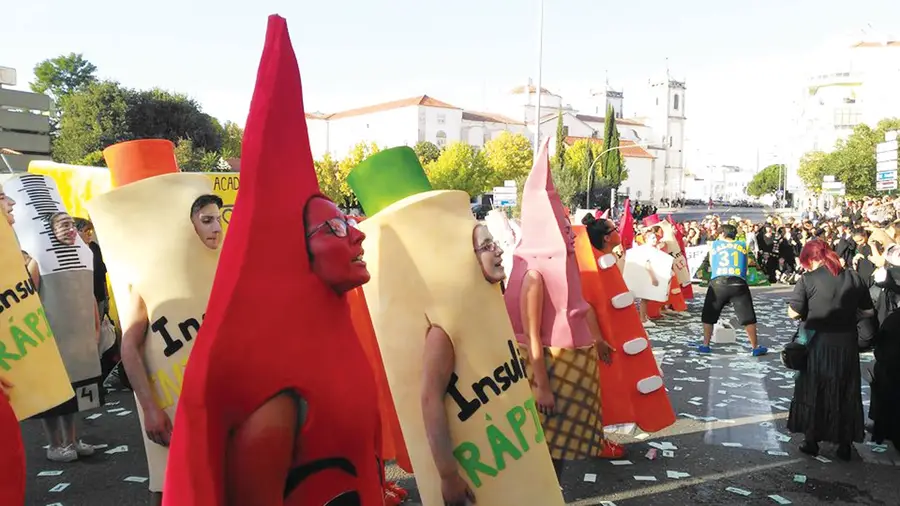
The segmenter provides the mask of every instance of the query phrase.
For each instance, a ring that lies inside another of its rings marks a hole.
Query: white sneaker
[[[93,455],[95,452],[94,446],[86,443],[80,440],[79,440],[73,445],[76,452],[79,457],[84,457]]]
[[[645,329],[648,328],[652,328],[657,326],[653,321],[649,320],[648,320],[644,322],[643,321],[643,326]]]
[[[49,447],[46,455],[48,460],[56,462],[61,462],[66,463],[76,461],[78,458],[78,454],[73,444],[63,447]]]

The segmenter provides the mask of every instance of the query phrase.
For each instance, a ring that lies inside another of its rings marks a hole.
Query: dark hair
[[[86,232],[94,229],[93,225],[91,221],[84,218],[76,217],[74,221],[76,229],[80,232]]]
[[[800,254],[799,260],[801,265],[804,269],[809,270],[813,262],[821,262],[832,274],[836,276],[843,270],[838,257],[835,252],[831,250],[825,242],[820,240],[813,240],[808,242],[803,248]]]
[[[726,239],[731,240],[736,239],[737,235],[737,228],[733,225],[729,223],[721,225],[721,233]]]
[[[192,217],[204,207],[211,204],[215,204],[218,208],[222,208],[224,204],[222,199],[218,196],[213,194],[204,194],[197,198],[192,204],[190,212],[190,216]]]
[[[607,237],[616,229],[610,226],[610,221],[606,219],[597,220],[593,215],[587,213],[582,220],[582,222],[585,226],[590,242],[595,249],[602,250],[605,248],[607,241]]]

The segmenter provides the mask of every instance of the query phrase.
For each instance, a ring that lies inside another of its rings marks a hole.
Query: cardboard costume
[[[119,186],[111,191],[93,198],[86,204],[96,231],[103,239],[103,252],[114,294],[119,301],[128,301],[133,291],[142,297],[147,310],[148,323],[143,352],[145,372],[157,406],[168,414],[174,424],[184,370],[203,319],[218,260],[218,251],[207,248],[196,234],[191,219],[191,208],[197,197],[212,193],[211,180],[202,174],[179,173],[175,160],[174,145],[166,140],[151,139],[126,142],[114,145],[104,150],[114,182]],[[162,492],[168,449],[148,439],[144,425],[144,409],[138,409],[147,456],[151,491]],[[132,322],[126,303],[120,313],[124,322]]]
[[[93,253],[77,234],[71,247],[60,242],[53,233],[49,217],[55,213],[66,212],[53,179],[46,176],[24,174],[4,182],[4,191],[16,201],[14,228],[22,250],[26,251],[38,263],[40,270],[40,283],[38,290],[46,318],[55,340],[75,396],[71,399],[35,416],[42,417],[63,415],[96,408],[102,405],[101,371],[100,358],[97,346],[98,333],[93,273]]]
[[[372,277],[364,289],[411,460],[424,506],[442,506],[441,482],[427,439],[421,401],[425,337],[432,325],[442,328],[453,343],[455,358],[454,373],[445,398],[447,419],[461,476],[469,482],[479,505],[500,506],[515,504],[563,505],[562,498],[537,415],[535,402],[522,369],[522,363],[504,307],[499,285],[486,282],[473,246],[473,232],[477,224],[470,210],[468,194],[458,191],[433,191],[414,152],[408,146],[387,150],[369,157],[352,171],[347,179],[368,217],[360,226],[366,233],[366,256]]]
[[[616,351],[612,353],[611,364],[600,362],[599,367],[602,390],[603,421],[607,426],[634,422],[645,432],[656,432],[675,423],[675,415],[664,386],[661,374],[632,295],[612,254],[604,254],[592,247],[588,234],[584,226],[575,226],[576,236],[576,255],[584,289],[585,298],[594,308],[603,337]],[[634,249],[628,251],[629,256]]]
[[[302,420],[287,481],[281,489],[285,506],[381,505],[383,501],[378,400],[371,368],[355,334],[347,301],[312,272],[303,220],[305,206],[319,193],[304,115],[300,76],[284,18],[271,16],[243,140],[241,188],[222,252],[205,319],[186,370],[169,454],[163,505],[170,506],[226,505],[227,453],[230,437],[256,410],[280,393],[297,393],[308,407],[308,416]],[[251,484],[255,476],[243,476]]]
[[[537,271],[542,276],[544,293],[541,326],[541,342],[544,348],[544,358],[559,413],[549,417],[540,415],[553,459],[573,460],[597,456],[604,450],[603,431],[600,418],[600,396],[598,380],[598,358],[586,319],[589,307],[584,299],[574,248],[574,239],[562,205],[553,185],[549,167],[548,147],[545,141],[535,159],[535,164],[525,183],[522,201],[522,240],[514,252],[514,262],[505,294],[506,307],[517,339],[524,352],[530,345],[522,317],[521,304],[524,278],[529,270]],[[532,374],[530,360],[525,360],[530,379]]]

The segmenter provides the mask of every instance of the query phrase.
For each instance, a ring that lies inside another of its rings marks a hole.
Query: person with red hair
[[[799,280],[789,301],[788,313],[791,318],[801,320],[799,337],[805,339],[808,351],[806,368],[797,375],[787,426],[791,432],[805,434],[805,441],[799,450],[810,455],[818,455],[818,442],[826,441],[838,444],[837,457],[845,461],[851,459],[851,443],[863,441],[864,429],[857,322],[861,317],[869,317],[874,314],[873,305],[865,281],[854,271],[843,268],[837,255],[823,241],[813,240],[806,244],[800,254],[799,262],[806,271]]]

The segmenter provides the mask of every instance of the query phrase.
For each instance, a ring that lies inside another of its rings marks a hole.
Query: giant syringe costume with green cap
[[[564,504],[538,418],[535,402],[529,387],[499,286],[486,281],[474,252],[473,231],[477,224],[470,210],[468,195],[461,191],[433,191],[414,152],[408,147],[385,150],[366,159],[348,175],[348,182],[369,218],[359,225],[367,235],[364,245],[371,281],[363,287],[424,506],[442,506],[441,482],[427,440],[420,401],[425,337],[431,325],[443,328],[453,344],[455,356],[454,372],[444,401],[459,474],[469,482],[480,506],[503,506],[519,504],[551,506]]]

